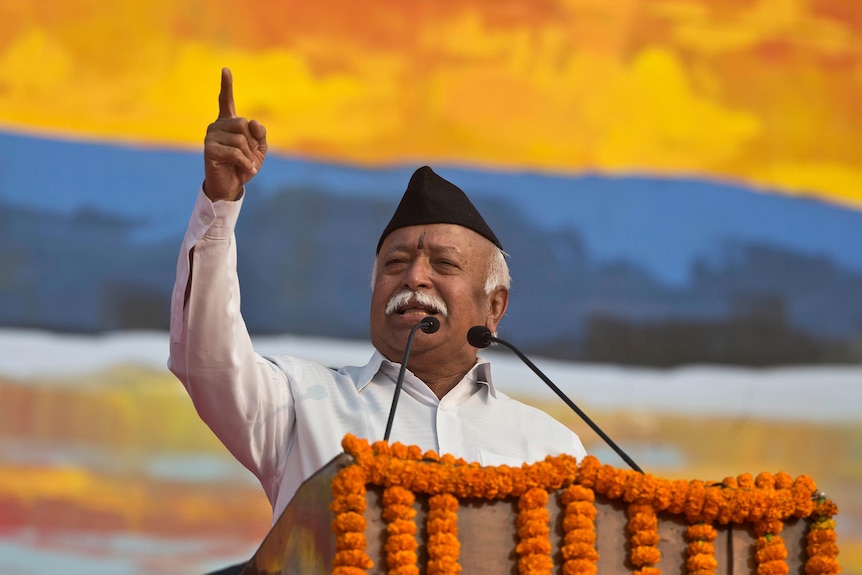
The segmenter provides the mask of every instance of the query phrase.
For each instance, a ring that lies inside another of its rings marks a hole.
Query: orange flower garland
[[[789,568],[787,561],[787,550],[780,533],[784,523],[777,521],[766,521],[755,524],[755,533],[757,537],[755,544],[756,551],[755,556],[757,567],[757,575],[787,575]]]
[[[561,502],[565,506],[563,522],[564,539],[561,553],[564,561],[563,566],[563,575],[597,575],[597,563],[599,556],[595,546],[596,542],[595,522],[597,515],[594,492],[580,485],[573,484],[562,493]]]
[[[815,502],[816,486],[807,475],[794,479],[785,473],[752,475],[746,474],[717,483],[663,479],[601,464],[591,455],[578,462],[570,456],[549,457],[540,462],[519,467],[483,467],[450,456],[383,442],[369,443],[349,435],[343,439],[344,450],[354,458],[354,463],[340,471],[332,483],[336,551],[333,575],[362,575],[374,565],[365,551],[365,501],[367,484],[383,487],[388,537],[385,547],[390,574],[413,575],[417,573],[414,494],[428,496],[429,510],[427,519],[429,575],[456,575],[460,574],[457,519],[458,499],[518,499],[518,571],[520,575],[550,574],[553,569],[547,504],[549,493],[562,489],[563,516],[562,575],[595,575],[597,568],[595,495],[627,503],[630,559],[638,575],[661,575],[657,512],[684,515],[690,524],[685,533],[688,541],[686,567],[689,575],[712,575],[716,568],[715,547],[716,525],[749,524],[755,528],[755,557],[758,575],[784,575],[788,572],[787,551],[780,533],[786,520],[793,518],[813,518],[806,535],[807,551],[805,575],[835,575],[839,572],[834,517],[837,507],[820,494]]]
[[[655,511],[651,505],[643,503],[633,503],[628,506],[627,511],[629,519],[627,530],[630,534],[631,548],[630,560],[635,567],[634,575],[660,575],[661,571],[654,566],[659,562],[661,555],[657,545],[659,541],[658,522]]]
[[[426,522],[426,526],[428,533],[428,541],[427,546],[429,558],[427,571],[428,575],[458,575],[461,571],[461,567],[458,562],[460,549],[460,543],[458,539],[457,512],[460,503],[453,495],[444,493],[429,497],[429,510]]]
[[[336,550],[333,562],[333,575],[364,575],[365,571],[374,565],[366,552],[365,528],[367,524],[364,515],[366,507],[366,486],[367,478],[363,469],[358,466],[350,466],[340,471],[332,482],[333,497],[330,507],[334,514],[333,529],[336,535]]]
[[[553,565],[551,557],[551,545],[550,541],[549,514],[547,509],[548,493],[545,489],[535,487],[528,490],[519,500],[518,506],[519,510],[516,522],[519,539],[515,549],[519,557],[518,564],[520,575],[550,575]]]
[[[808,558],[805,564],[805,575],[836,575],[841,571],[837,558],[838,554],[837,537],[835,530],[835,521],[831,518],[838,512],[835,504],[825,498],[822,494],[818,493],[816,497],[816,503],[813,513],[816,518],[812,524],[806,536],[806,546]]]
[[[718,565],[715,555],[715,549],[714,542],[717,536],[717,532],[713,525],[708,523],[700,523],[695,525],[690,525],[686,530],[685,535],[689,543],[686,549],[687,558],[686,563],[687,570],[689,575],[713,575]]]
[[[387,537],[385,545],[389,573],[393,575],[418,575],[417,557],[416,552],[418,545],[415,535],[417,530],[414,519],[416,512],[413,507],[415,499],[414,493],[397,485],[393,485],[385,488],[383,492],[383,518],[387,525]]]
[[[779,484],[779,479],[767,473],[760,473],[755,480],[755,486],[769,494],[771,500],[764,512],[764,518],[755,522],[754,529],[757,538],[755,544],[756,551],[755,560],[757,567],[757,575],[785,575],[790,571],[786,561],[787,550],[780,533],[783,528],[783,522],[778,519],[783,513],[787,498],[779,496],[786,490],[776,491],[775,489]]]

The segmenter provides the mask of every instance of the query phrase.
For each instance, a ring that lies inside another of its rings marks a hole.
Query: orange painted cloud
[[[862,207],[862,115],[857,111],[862,89],[862,5],[838,0],[762,0],[758,2],[545,0],[536,2],[473,0],[459,3],[331,0],[311,3],[214,1],[205,4],[134,0],[108,4],[95,0],[73,0],[55,5],[17,0],[0,6],[0,127],[10,130],[129,141],[158,145],[200,146],[205,125],[215,116],[219,69],[226,64],[234,70],[239,113],[264,121],[277,152],[368,165],[424,160],[511,169],[525,168],[573,173],[587,171],[680,174],[729,179]]]

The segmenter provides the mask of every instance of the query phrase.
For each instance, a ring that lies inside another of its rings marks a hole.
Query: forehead
[[[385,239],[381,247],[380,253],[398,250],[415,250],[419,249],[432,250],[448,250],[468,254],[474,252],[487,251],[493,244],[482,236],[472,230],[456,224],[428,224],[403,227],[392,231]]]

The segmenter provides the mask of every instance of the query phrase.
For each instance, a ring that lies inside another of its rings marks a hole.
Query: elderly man
[[[371,440],[382,440],[408,335],[413,327],[428,315],[438,318],[440,327],[435,333],[416,332],[390,439],[489,465],[529,463],[566,452],[579,458],[586,453],[575,433],[544,413],[508,397],[493,386],[490,366],[467,341],[467,331],[478,324],[495,331],[508,306],[509,274],[499,241],[463,192],[425,166],[416,171],[377,246],[370,311],[370,337],[375,350],[367,365],[334,370],[287,354],[265,358],[256,353],[240,313],[234,228],[244,197],[244,187],[261,168],[267,153],[266,132],[260,123],[236,117],[231,72],[222,70],[218,118],[208,129],[204,145],[205,177],[180,253],[172,302],[170,370],[184,383],[200,415],[234,456],[257,476],[271,503],[276,520],[304,481],[341,452],[341,439],[348,433]]]

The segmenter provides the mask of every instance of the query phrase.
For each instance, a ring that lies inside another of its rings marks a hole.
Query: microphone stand
[[[513,345],[492,335],[489,329],[483,326],[477,326],[469,329],[467,339],[472,346],[479,348],[486,348],[493,342],[499,343],[510,349],[539,377],[577,414],[635,471],[644,473],[642,469],[575,404],[527,357]]]
[[[412,327],[408,336],[402,361],[398,377],[396,383],[395,390],[389,414],[386,428],[383,440],[388,442],[390,434],[398,401],[403,383],[408,359],[414,337],[417,331],[421,329],[425,333],[434,333],[439,329],[440,323],[438,319],[432,316],[426,316],[418,323]]]

